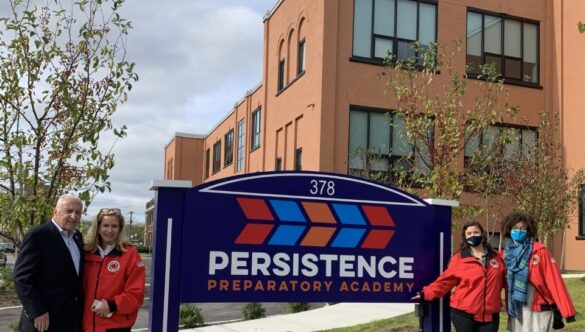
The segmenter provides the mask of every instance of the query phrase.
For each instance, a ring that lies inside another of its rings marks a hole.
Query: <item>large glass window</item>
[[[436,41],[436,14],[437,6],[435,1],[413,0],[354,0],[354,20],[353,55],[357,57],[383,59],[390,51],[396,59],[405,59],[416,55],[413,46],[414,41],[419,41],[422,49],[428,48],[431,43]]]
[[[585,240],[585,185],[580,185],[579,188],[578,193],[579,197],[579,205],[578,220],[579,223],[578,228],[578,239],[583,240]]]
[[[282,157],[278,157],[277,159],[276,157],[275,164],[275,170],[277,171],[281,171],[282,169]]]
[[[236,172],[240,171],[244,168],[245,156],[245,131],[246,133],[245,124],[245,119],[243,119],[238,122],[237,131],[238,138],[237,145],[237,155]]]
[[[304,73],[305,69],[305,52],[306,54],[305,45],[305,39],[303,39],[299,42],[298,49],[298,58],[297,75]]]
[[[481,131],[469,139],[465,147],[464,153],[465,159],[465,164],[469,165],[471,158],[479,152],[489,152],[493,147],[497,139],[505,135],[506,142],[503,153],[506,158],[518,158],[522,155],[528,155],[535,145],[537,141],[537,130],[534,128],[518,128],[499,125],[493,125]]]
[[[352,108],[350,112],[350,123],[348,161],[350,174],[360,175],[366,173],[370,176],[373,172],[381,176],[378,180],[392,180],[393,171],[409,171],[414,164],[422,166],[427,164],[428,155],[415,152],[415,145],[411,144],[407,136],[404,121],[393,113],[359,108]],[[422,160],[424,155],[426,161]]]
[[[217,141],[213,146],[213,162],[212,171],[214,174],[220,170],[221,160],[221,141]]]
[[[295,166],[294,165],[296,171],[298,171],[302,170],[302,148],[298,148],[295,152],[295,158],[294,162]]]
[[[257,149],[260,146],[261,142],[260,136],[261,132],[261,109],[258,109],[252,113],[252,133],[251,146],[251,150]]]
[[[227,166],[233,163],[233,148],[234,132],[232,128],[225,136],[224,139],[224,166]]]
[[[494,64],[497,72],[507,80],[530,83],[539,83],[538,73],[539,45],[538,41],[539,27],[537,23],[489,14],[470,11],[467,14],[467,62],[470,74],[474,75],[480,74],[479,65],[488,64]]]
[[[279,62],[278,71],[278,82],[277,91],[280,91],[284,89],[285,85],[285,59],[281,59]]]
[[[206,179],[209,177],[210,173],[210,161],[211,163],[210,156],[210,149],[206,149],[205,156],[205,177]]]

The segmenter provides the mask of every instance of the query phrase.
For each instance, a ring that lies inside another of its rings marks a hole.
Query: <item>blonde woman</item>
[[[145,282],[145,268],[138,252],[128,241],[124,231],[125,222],[120,209],[114,208],[105,208],[100,210],[85,236],[85,262],[83,283],[85,295],[84,303],[83,326],[85,332],[103,332],[112,331],[123,332],[130,331],[136,320],[138,312],[143,303]]]

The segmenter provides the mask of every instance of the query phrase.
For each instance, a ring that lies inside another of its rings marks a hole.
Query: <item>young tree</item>
[[[541,122],[539,126],[539,138],[537,144],[527,153],[506,161],[505,168],[503,162],[500,172],[506,187],[504,194],[517,208],[532,215],[535,219],[540,240],[544,243],[553,235],[564,231],[568,225],[570,217],[575,215],[578,204],[578,187],[585,182],[585,171],[581,169],[577,170],[571,175],[571,171],[565,167],[562,145],[558,139],[559,127],[559,115],[542,112],[541,117]]]
[[[388,66],[384,73],[386,90],[395,98],[397,105],[395,113],[401,120],[407,140],[412,147],[413,153],[404,158],[410,165],[406,170],[402,170],[399,182],[400,187],[413,188],[426,197],[460,200],[462,194],[467,187],[478,181],[478,173],[461,164],[465,157],[467,163],[480,154],[466,152],[466,145],[483,130],[507,117],[513,117],[517,110],[506,102],[507,95],[503,88],[503,83],[493,66],[478,66],[478,80],[474,81],[472,87],[468,86],[465,74],[458,71],[454,60],[461,51],[461,42],[455,41],[452,47],[440,44],[429,47],[426,53],[417,47],[418,58],[396,61],[391,56],[386,59]],[[482,209],[476,204],[466,204],[455,211],[457,218],[478,215]],[[478,96],[472,100],[465,95],[472,89]]]
[[[132,85],[138,78],[134,71],[134,64],[125,60],[125,39],[132,25],[117,13],[125,0],[51,0],[41,1],[9,0],[10,12],[0,19],[0,117],[0,234],[18,244],[26,230],[50,217],[56,198],[65,192],[76,192],[87,207],[94,193],[109,190],[108,172],[114,165],[113,154],[101,152],[98,144],[103,134],[112,134],[120,138],[125,136],[125,126],[114,128],[111,119],[119,104],[124,102]]]

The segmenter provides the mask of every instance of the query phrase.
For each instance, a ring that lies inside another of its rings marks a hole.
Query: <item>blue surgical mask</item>
[[[522,229],[512,229],[511,232],[511,238],[516,242],[522,243],[526,240],[527,236],[527,231]]]
[[[480,245],[482,242],[482,237],[480,236],[471,236],[467,238],[466,239],[466,243],[473,247]]]

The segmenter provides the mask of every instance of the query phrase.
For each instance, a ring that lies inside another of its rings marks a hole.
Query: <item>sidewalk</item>
[[[211,326],[185,330],[181,331],[224,332],[304,332],[317,331],[335,328],[351,326],[367,323],[373,321],[397,316],[414,312],[414,304],[406,303],[338,303],[340,304],[330,305],[320,308],[299,313],[271,316],[266,318]]]

